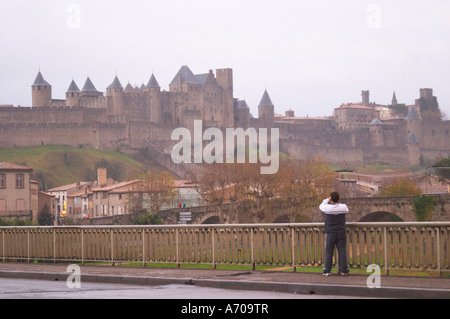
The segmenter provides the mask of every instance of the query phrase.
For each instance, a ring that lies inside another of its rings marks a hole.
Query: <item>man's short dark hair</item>
[[[335,203],[339,202],[340,196],[338,192],[332,192],[330,195],[332,202]]]

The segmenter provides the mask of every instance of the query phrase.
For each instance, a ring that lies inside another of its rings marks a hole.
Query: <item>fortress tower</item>
[[[370,126],[371,146],[374,147],[383,147],[384,145],[384,138],[383,125],[384,125],[380,120],[376,119],[375,119],[370,123],[369,128]]]
[[[107,87],[107,96],[110,100],[110,103],[108,105],[111,115],[122,115],[124,112],[124,102],[123,97],[124,91],[122,86],[117,76],[116,76],[113,82],[110,86]]]
[[[32,86],[32,107],[47,107],[51,105],[52,95],[52,86],[46,81],[45,80],[40,71],[39,72]]]
[[[161,100],[161,88],[153,73],[147,85],[143,91],[149,93],[149,105],[148,103],[150,117],[150,121],[158,124],[161,120],[162,107]]]
[[[66,93],[66,106],[69,107],[78,107],[80,106],[80,102],[81,92],[74,80],[73,79]]]
[[[224,90],[225,97],[223,106],[224,110],[222,121],[222,125],[229,128],[234,127],[234,91],[233,93],[234,88],[233,79],[233,70],[229,68],[223,69],[216,69],[216,78],[217,82]]]
[[[419,145],[420,147],[422,140],[422,120],[416,108],[417,107],[412,106],[408,114],[405,119],[406,123],[406,132],[408,140],[411,136],[413,134],[415,135],[415,139]]]
[[[418,165],[420,162],[420,149],[419,142],[416,137],[417,136],[413,133],[412,133],[408,140],[407,145],[408,161],[409,165]]]
[[[370,93],[367,89],[367,91],[362,91],[362,105],[364,106],[368,106],[366,107],[370,106]]]
[[[261,123],[264,127],[268,128],[272,128],[274,123],[274,106],[268,93],[266,89],[264,93],[258,108],[259,112],[259,118],[261,119],[262,123]]]

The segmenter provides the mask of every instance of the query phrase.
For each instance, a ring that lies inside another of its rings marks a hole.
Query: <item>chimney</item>
[[[99,187],[103,187],[107,185],[107,169],[105,168],[98,168],[97,173],[97,182]]]

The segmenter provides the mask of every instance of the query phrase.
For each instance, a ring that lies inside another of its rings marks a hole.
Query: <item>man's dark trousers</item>
[[[340,273],[348,273],[348,269],[346,249],[346,232],[338,231],[340,232],[334,232],[326,233],[326,253],[324,273],[330,273],[332,266],[332,260],[335,247],[337,247],[338,251],[338,265]]]

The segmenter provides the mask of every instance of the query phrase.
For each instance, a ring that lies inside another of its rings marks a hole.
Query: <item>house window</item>
[[[0,212],[6,212],[6,200],[2,199],[0,199]]]
[[[24,188],[24,175],[22,174],[17,174],[16,177],[16,188]]]
[[[16,202],[16,210],[19,211],[25,211],[25,200],[23,199],[17,199]]]
[[[0,174],[0,188],[6,188],[6,175],[2,174]]]

